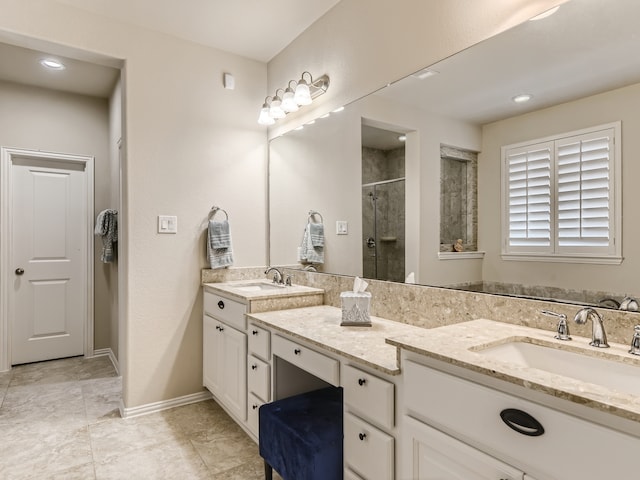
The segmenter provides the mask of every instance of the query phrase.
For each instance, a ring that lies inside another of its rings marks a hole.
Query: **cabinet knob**
[[[359,433],[358,436],[361,441],[364,441],[366,438],[367,437],[366,433]]]
[[[220,330],[220,326],[218,325],[216,325],[215,328],[216,330]]]
[[[294,349],[294,353],[295,355],[299,355],[301,352],[301,350],[299,349]]]
[[[256,364],[253,364],[251,367],[252,370],[256,370],[258,368]]]
[[[225,307],[225,305],[223,301],[221,299],[217,304],[220,309],[224,309]]]
[[[220,332],[223,332],[224,331],[224,327],[220,326],[219,329]]]
[[[252,406],[253,411],[254,409],[255,411],[258,407],[258,405],[254,404]]]
[[[258,335],[258,331],[257,330],[253,330],[252,333],[253,336]]]
[[[24,274],[24,269],[22,268],[18,268],[15,270],[15,274],[20,276]]]
[[[365,385],[366,381],[366,379],[365,378],[362,378],[358,379],[358,384],[361,386]]]

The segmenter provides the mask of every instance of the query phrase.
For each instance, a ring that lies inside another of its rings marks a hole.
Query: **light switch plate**
[[[158,218],[158,233],[165,234],[177,234],[177,216],[159,215]]]
[[[336,221],[336,234],[339,235],[347,235],[348,233],[348,222],[346,221]]]

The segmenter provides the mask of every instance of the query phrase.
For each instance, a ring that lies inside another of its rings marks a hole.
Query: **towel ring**
[[[308,219],[308,223],[309,223],[313,220],[313,216],[315,216],[316,215],[320,217],[320,223],[324,223],[322,215],[318,212],[310,209]]]
[[[224,213],[227,221],[228,219],[228,213],[223,209],[217,206],[213,206],[210,211],[208,219],[210,220],[220,211]]]

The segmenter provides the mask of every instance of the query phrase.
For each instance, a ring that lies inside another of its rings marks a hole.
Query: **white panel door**
[[[11,237],[10,258],[14,280],[9,296],[9,316],[11,323],[11,364],[18,364],[84,354],[84,332],[87,308],[87,247],[89,231],[86,200],[87,176],[83,163],[14,156],[11,166]]]

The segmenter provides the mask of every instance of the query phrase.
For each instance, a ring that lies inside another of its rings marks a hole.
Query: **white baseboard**
[[[186,405],[203,401],[208,400],[212,398],[211,394],[207,391],[204,391],[187,395],[168,400],[156,402],[135,407],[126,408],[121,399],[120,410],[122,418],[130,418],[157,412],[180,406]]]
[[[113,365],[117,375],[120,376],[120,373],[118,360],[111,349],[112,348],[104,348],[102,349],[98,349],[94,350],[94,356],[108,356],[110,360]]]

